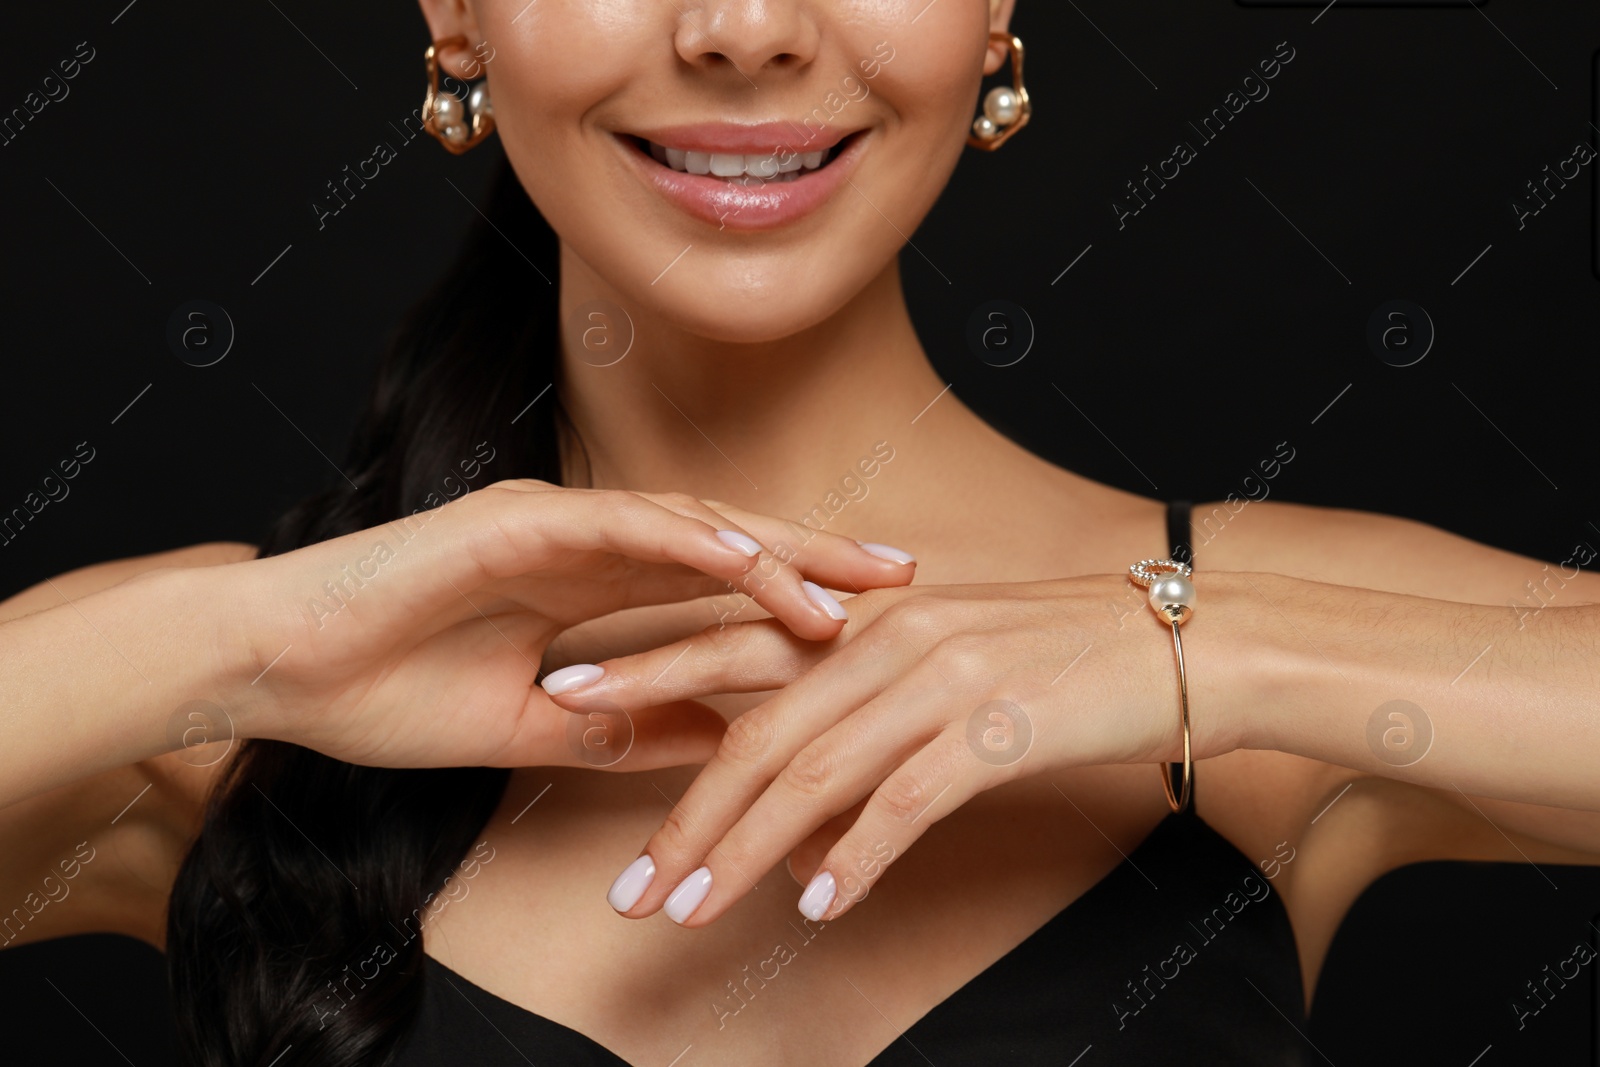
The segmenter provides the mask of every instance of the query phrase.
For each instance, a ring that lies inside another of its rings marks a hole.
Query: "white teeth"
[[[748,177],[763,180],[784,180],[802,170],[816,170],[831,156],[831,149],[798,154],[784,148],[780,152],[758,155],[723,153],[708,153],[670,148],[647,141],[652,158],[674,170],[699,175],[710,175],[730,179]]]
[[[745,157],[741,155],[714,153],[710,156],[710,166],[712,174],[721,177],[734,177],[745,173]]]

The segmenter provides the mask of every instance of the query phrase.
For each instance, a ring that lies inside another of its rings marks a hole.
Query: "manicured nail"
[[[862,549],[875,556],[901,564],[910,564],[915,563],[915,557],[908,553],[895,547],[877,543],[871,543],[858,541],[857,543]]]
[[[717,531],[716,536],[725,544],[749,557],[754,557],[760,554],[762,547],[759,542],[740,532],[729,530]]]
[[[605,672],[603,667],[592,664],[577,664],[560,669],[551,673],[544,678],[541,684],[549,695],[559,695],[590,684],[600,679]]]
[[[814,877],[801,896],[798,906],[801,913],[811,920],[820,921],[834,900],[836,893],[836,881],[831,873],[824,871]]]
[[[811,581],[802,581],[802,587],[810,599],[831,618],[837,620],[844,620],[849,617],[842,605],[824,589]]]
[[[652,883],[656,870],[652,857],[646,854],[639,857],[616,878],[607,894],[608,903],[619,913],[625,913],[637,904]]]
[[[712,882],[712,874],[709,868],[703,866],[686,878],[669,896],[664,905],[665,912],[673,921],[680,924],[686,921],[701,904],[709,893]]]

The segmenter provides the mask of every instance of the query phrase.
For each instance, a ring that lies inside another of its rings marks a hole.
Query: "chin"
[[[860,291],[860,285],[848,286],[835,279],[821,285],[815,273],[792,270],[766,271],[731,256],[728,260],[708,267],[703,260],[698,271],[686,271],[674,282],[671,272],[639,297],[651,310],[674,325],[710,340],[727,343],[761,344],[793,336],[825,321]],[[686,266],[687,257],[677,267]]]
[[[608,215],[587,209],[556,213],[552,221],[570,255],[580,262],[579,276],[566,278],[562,284],[596,285],[629,311],[716,342],[758,344],[781,340],[823,323],[853,301],[894,260],[898,249],[892,230],[883,226],[880,240],[842,239],[841,235],[861,234],[867,219],[780,233],[729,233],[706,227],[703,233],[679,219],[668,219],[620,199]],[[590,284],[580,280],[583,273],[593,276]]]

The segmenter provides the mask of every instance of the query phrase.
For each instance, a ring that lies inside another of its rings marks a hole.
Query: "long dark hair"
[[[209,801],[201,832],[178,872],[168,905],[167,952],[182,1060],[202,1067],[376,1066],[390,1061],[422,997],[425,960],[420,927],[428,903],[473,844],[504,792],[509,771],[481,768],[402,770],[354,766],[287,742],[246,741]],[[561,481],[560,443],[575,441],[555,399],[560,387],[522,411],[558,374],[557,292],[529,263],[554,276],[557,242],[509,166],[503,162],[486,205],[453,265],[404,322],[379,368],[366,410],[351,441],[343,479],[294,507],[274,524],[259,551],[266,557],[411,514],[467,461],[493,456],[473,488],[506,476]]]

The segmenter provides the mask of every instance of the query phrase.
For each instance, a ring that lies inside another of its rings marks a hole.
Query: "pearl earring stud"
[[[1023,80],[1023,46],[1020,38],[1008,33],[994,32],[990,34],[990,42],[1004,44],[1011,58],[1013,84],[1009,86],[995,86],[984,97],[982,112],[974,121],[968,141],[969,146],[991,151],[996,149],[1029,122],[1031,115],[1031,104]]]
[[[494,130],[493,108],[486,81],[481,81],[471,89],[465,101],[449,92],[441,90],[439,82],[439,54],[446,51],[467,48],[467,38],[459,35],[433,42],[425,53],[428,87],[422,110],[423,128],[452,153],[461,154],[480,142]]]

